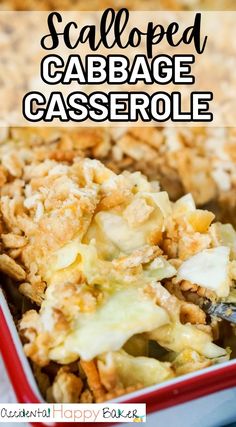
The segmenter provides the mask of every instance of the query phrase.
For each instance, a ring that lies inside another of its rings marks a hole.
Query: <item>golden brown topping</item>
[[[80,360],[80,364],[86,375],[89,387],[93,394],[96,402],[103,401],[104,401],[105,391],[105,390],[101,382],[95,361],[90,361],[88,362]]]
[[[181,323],[186,324],[184,323],[199,324],[205,324],[206,322],[206,315],[202,309],[198,306],[194,304],[187,302],[183,302],[181,303],[180,314],[180,319]]]
[[[20,283],[19,290],[20,292],[31,300],[33,301],[40,306],[43,300],[44,293],[46,286],[45,282],[36,282],[33,284],[27,283],[29,282],[25,282],[21,284]]]
[[[60,368],[57,374],[52,386],[47,391],[47,399],[49,402],[62,403],[79,403],[83,385],[81,378],[70,372],[68,367],[64,367]]]
[[[18,264],[17,264],[15,260],[11,258],[6,254],[1,254],[0,257],[0,271],[1,271],[17,281],[20,281],[25,280],[26,276],[26,273],[22,267]]]
[[[121,257],[116,259],[112,262],[115,268],[119,270],[136,267],[142,264],[144,264],[148,263],[154,259],[158,256],[162,254],[162,250],[159,247],[155,246],[149,246],[147,245],[143,247],[134,251],[133,251],[131,255],[125,257]]]
[[[211,171],[209,161],[205,158],[200,156],[193,151],[188,149],[184,150],[181,150],[176,154],[177,168],[182,182],[186,192],[191,192],[193,196],[197,203],[201,205],[216,197],[217,191],[217,187],[210,173]],[[204,188],[204,191],[201,189]]]
[[[93,396],[90,390],[88,389],[87,389],[83,391],[80,398],[80,403],[93,403],[94,399],[93,400]]]
[[[16,151],[12,151],[7,153],[2,156],[2,163],[6,169],[13,177],[20,178],[22,174],[24,165],[23,161],[21,160]]]
[[[26,245],[27,241],[25,237],[13,233],[10,233],[6,234],[2,234],[1,237],[5,247],[8,248],[21,248]]]

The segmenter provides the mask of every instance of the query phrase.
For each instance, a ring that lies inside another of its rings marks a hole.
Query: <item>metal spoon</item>
[[[209,300],[207,300],[203,302],[202,308],[207,314],[215,316],[236,324],[236,304],[234,303],[224,303],[226,302],[218,303],[214,303]]]

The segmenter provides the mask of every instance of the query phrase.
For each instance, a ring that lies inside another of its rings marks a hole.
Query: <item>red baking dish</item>
[[[236,386],[236,360],[230,361],[188,374],[155,386],[149,387],[114,400],[113,402],[146,403],[148,413],[161,410],[205,396],[218,391],[227,389]],[[24,354],[22,345],[4,295],[0,288],[0,328],[1,334],[0,345],[0,349],[8,374],[13,386],[18,402],[23,403],[39,403],[44,401],[39,391],[28,361]],[[53,426],[62,426],[67,424],[58,423]],[[84,423],[73,423],[81,426]],[[35,425],[39,426],[39,422]],[[42,426],[47,424],[40,424]]]

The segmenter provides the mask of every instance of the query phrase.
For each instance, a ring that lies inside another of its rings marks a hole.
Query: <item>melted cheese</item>
[[[149,334],[150,339],[156,340],[160,345],[168,349],[176,352],[180,352],[187,348],[190,348],[205,356],[209,358],[214,358],[226,355],[226,350],[222,348],[211,342],[212,340],[210,335],[198,329],[196,326],[188,324],[183,325],[179,323],[173,323],[170,325],[164,326],[154,331]]]
[[[125,387],[135,385],[140,383],[144,386],[150,386],[161,382],[171,378],[174,376],[173,372],[170,368],[170,364],[167,362],[161,362],[153,358],[140,356],[138,357],[133,357],[122,350],[117,352],[108,353],[98,361],[98,367],[103,383],[109,387],[109,380],[111,369],[113,370],[116,383],[121,383]]]
[[[66,338],[63,345],[55,348],[50,353],[50,359],[63,363],[74,360],[76,354],[85,360],[89,360],[105,352],[119,350],[132,335],[155,329],[169,322],[169,318],[165,310],[158,306],[147,296],[143,293],[142,289],[133,286],[123,289],[112,294],[95,312],[89,313],[79,313],[74,322],[73,329]]]

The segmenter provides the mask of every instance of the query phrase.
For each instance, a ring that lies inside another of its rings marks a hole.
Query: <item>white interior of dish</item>
[[[15,346],[24,371],[28,382],[30,385],[34,393],[42,403],[44,401],[40,393],[29,363],[24,353],[22,344],[21,342],[16,328],[6,300],[1,289],[0,290],[0,305],[2,309],[12,337]],[[211,371],[216,371],[223,368],[223,367],[236,364],[236,359],[228,361],[206,368],[187,374],[181,376],[177,378],[171,379],[160,384],[144,388],[140,390],[112,400],[112,402],[121,402],[130,398],[143,396],[147,393],[162,389],[171,384],[180,385],[183,380],[191,379],[192,378]]]

